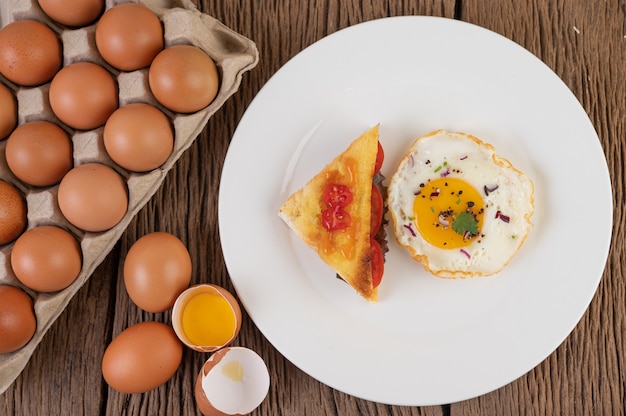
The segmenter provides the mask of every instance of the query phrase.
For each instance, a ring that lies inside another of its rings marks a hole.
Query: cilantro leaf
[[[458,235],[464,235],[467,231],[470,235],[474,236],[478,234],[478,221],[470,214],[464,211],[459,214],[456,218],[452,224],[452,228]]]

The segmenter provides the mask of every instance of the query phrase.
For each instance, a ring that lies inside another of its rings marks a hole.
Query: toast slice
[[[373,287],[370,254],[370,228],[372,185],[378,147],[378,133],[379,129],[377,125],[364,133],[352,142],[348,148],[333,160],[304,186],[289,197],[279,210],[279,216],[295,233],[299,238],[316,251],[320,258],[333,269],[364,298],[375,303],[378,299],[377,287]],[[330,207],[323,194],[328,186],[334,184],[347,185],[354,199],[342,208],[349,215],[349,224],[346,228],[330,230],[323,225],[323,212]]]

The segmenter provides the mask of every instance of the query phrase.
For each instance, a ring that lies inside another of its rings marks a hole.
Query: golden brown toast
[[[376,302],[378,298],[377,289],[373,287],[370,257],[370,228],[372,185],[378,147],[378,126],[375,126],[353,141],[347,149],[339,155],[305,185],[289,197],[279,210],[279,215],[298,237],[317,252],[320,258],[332,268],[363,297],[369,301]],[[322,196],[328,185],[334,183],[348,186],[355,198],[343,208],[349,214],[350,223],[347,228],[330,231],[322,225],[322,212],[329,207]]]

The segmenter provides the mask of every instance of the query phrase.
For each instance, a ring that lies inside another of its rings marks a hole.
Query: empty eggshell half
[[[250,413],[258,407],[266,397],[269,390],[270,380],[268,369],[264,361],[256,352],[244,347],[227,347],[213,354],[204,364],[196,379],[195,392],[196,401],[198,408],[204,416],[245,415]]]
[[[240,330],[242,317],[240,307],[234,296],[227,290],[222,287],[211,284],[200,284],[191,287],[180,294],[173,307],[172,316],[172,325],[179,339],[191,349],[202,352],[211,352],[216,351],[230,344],[237,336]]]

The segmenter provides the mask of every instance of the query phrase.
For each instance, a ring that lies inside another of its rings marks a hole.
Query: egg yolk
[[[185,335],[191,343],[200,346],[221,346],[228,342],[233,335],[237,324],[235,315],[230,304],[224,297],[217,293],[209,293],[205,292],[192,297],[186,304],[182,313],[182,329]]]
[[[413,208],[415,219],[415,224],[419,232],[428,243],[440,248],[450,249],[463,247],[468,245],[478,236],[483,222],[484,204],[482,197],[474,187],[462,179],[445,177],[433,180],[421,185],[414,201]]]

